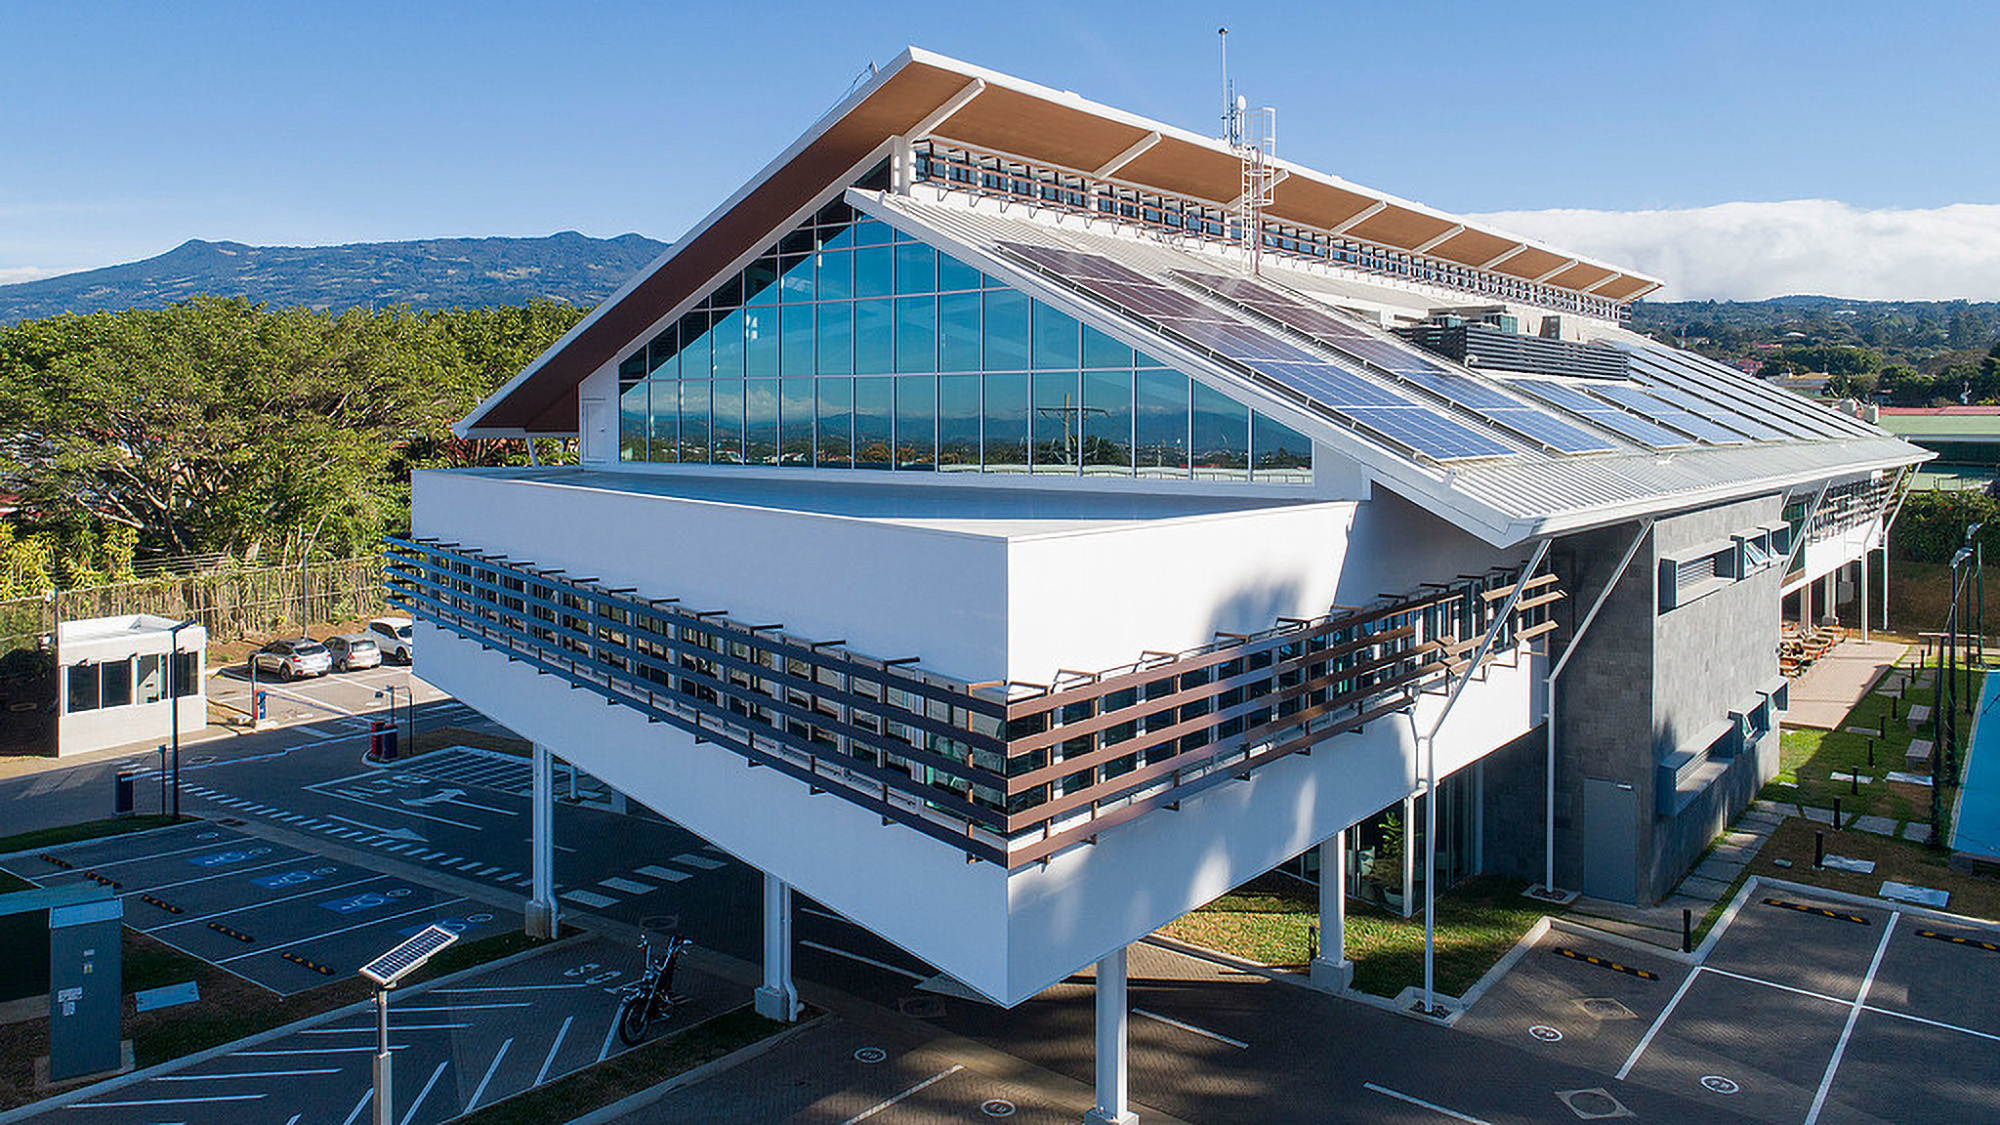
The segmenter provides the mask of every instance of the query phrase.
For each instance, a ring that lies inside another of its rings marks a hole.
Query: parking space
[[[88,880],[108,887],[124,900],[127,925],[284,996],[345,976],[409,934],[435,922],[473,938],[503,932],[519,925],[519,913],[393,876],[375,868],[269,840],[214,822],[193,822],[160,830],[94,841],[4,859],[5,868],[46,887]]]
[[[569,942],[457,983],[396,993],[391,1012],[395,1119],[402,1125],[430,1125],[555,1079],[624,1049],[613,1030],[620,989],[637,972],[637,951],[608,938]],[[108,1123],[238,1119],[277,1122],[353,1122],[372,1119],[372,1056],[378,1035],[372,1009],[363,1009],[233,1052],[73,1103],[59,1111],[65,1120]],[[749,1002],[749,990],[684,965],[675,991],[687,997],[668,1028],[689,1025]]]
[[[1903,1121],[1912,1105],[1923,1105],[1925,1120],[2000,1120],[2000,933],[1883,905],[1864,905],[1751,882],[1739,897],[1698,966],[1555,928],[1458,1025],[1618,1079],[1765,1121]]]

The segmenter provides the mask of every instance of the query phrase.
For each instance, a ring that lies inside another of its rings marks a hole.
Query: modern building
[[[65,621],[58,626],[55,647],[60,674],[56,753],[64,756],[155,740],[163,744],[180,734],[200,733],[208,724],[202,666],[206,643],[206,630],[198,624],[180,628],[170,619],[144,614]]]
[[[1984,488],[2000,477],[2000,406],[1959,405],[1938,407],[1884,407],[1879,410],[1879,425],[1906,441],[1937,454],[1937,460],[1923,468],[1916,483],[1916,487],[1963,488]]]
[[[789,1015],[792,887],[905,948],[997,1003],[1010,1006],[1095,963],[1099,1026],[1098,1120],[1129,1120],[1123,1066],[1125,946],[1242,882],[1305,855],[1324,882],[1411,908],[1439,883],[1483,869],[1631,902],[1658,899],[1775,768],[1781,585],[1817,579],[1878,549],[1916,449],[1872,427],[1620,327],[1652,279],[1275,158],[1258,112],[1234,140],[1206,137],[913,48],[854,91],[659,259],[462,422],[468,437],[580,437],[581,465],[418,473],[413,539],[395,544],[392,587],[419,623],[422,675],[537,743],[536,922],[554,918],[546,810],[551,755],[569,760],[766,872],[766,1011]],[[1344,984],[1342,893],[1327,890],[1321,981]]]

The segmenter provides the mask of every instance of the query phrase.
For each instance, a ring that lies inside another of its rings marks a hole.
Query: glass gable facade
[[[698,307],[627,357],[619,367],[621,461],[812,468],[1195,479],[1309,483],[1312,443],[1298,432],[1238,402],[836,200],[720,286]]]

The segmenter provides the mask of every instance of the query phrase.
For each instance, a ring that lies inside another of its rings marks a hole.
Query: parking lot
[[[124,902],[127,926],[284,996],[351,975],[361,965],[428,924],[438,923],[474,939],[519,927],[519,912],[408,881],[370,866],[251,835],[219,822],[192,822],[155,831],[75,844],[0,860],[7,870],[47,887],[89,880],[110,887]]]
[[[1656,1088],[1760,1120],[1818,1122],[2000,1119],[2000,934],[1919,911],[1868,905],[1752,881],[1733,904],[1697,965],[1554,927],[1458,1026],[1606,1075],[1606,1096],[1616,1099],[1618,1082]]]
[[[399,1125],[430,1125],[560,1077],[623,1050],[613,1025],[621,987],[636,974],[638,953],[620,941],[597,937],[568,941],[463,981],[399,990],[392,1005],[393,1107]],[[377,1032],[373,1011],[365,1006],[223,1055],[100,1092],[57,1109],[48,1117],[109,1125],[206,1120],[351,1123],[372,1119],[372,1060]],[[750,990],[683,966],[675,991],[687,997],[669,1027],[685,1026],[747,1003]]]

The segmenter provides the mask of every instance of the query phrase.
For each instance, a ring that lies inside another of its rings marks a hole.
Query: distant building
[[[533,922],[547,930],[558,907],[547,817],[552,756],[561,755],[766,873],[766,1013],[791,1012],[791,888],[895,942],[995,1002],[1011,1006],[1097,962],[1101,1121],[1123,1121],[1123,950],[1167,922],[1280,864],[1321,876],[1325,930],[1318,979],[1343,977],[1342,904],[1361,894],[1407,909],[1436,886],[1488,869],[1648,905],[1666,894],[1778,767],[1781,607],[1878,550],[1906,471],[1929,455],[1878,429],[1623,328],[1628,303],[1660,282],[1307,168],[978,67],[912,49],[859,87],[656,262],[460,423],[465,437],[579,436],[581,465],[416,473],[412,540],[394,544],[391,590],[418,621],[421,675],[536,742]]]
[[[207,634],[199,624],[181,630],[177,638],[172,633],[175,621],[150,614],[64,621],[56,633],[58,714],[56,754],[64,756],[155,740],[165,742],[172,739],[176,712],[181,734],[197,733],[208,725],[202,666]]]
[[[1942,487],[1981,485],[2000,477],[2000,406],[1957,405],[1941,407],[1881,407],[1878,420],[1882,428],[1913,444],[1936,453],[1936,460],[1924,468],[1918,483]]]

